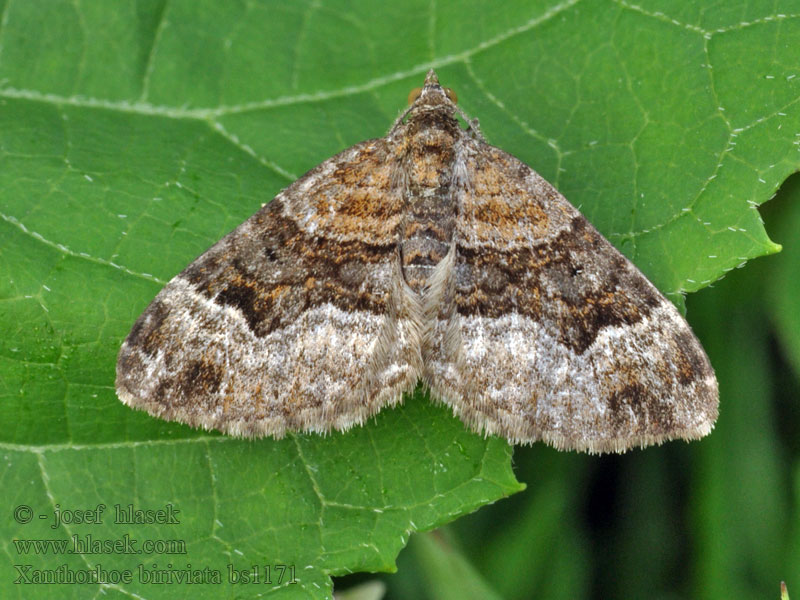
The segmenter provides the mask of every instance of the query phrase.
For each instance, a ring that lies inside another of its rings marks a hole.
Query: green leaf
[[[261,586],[239,584],[236,593],[248,597],[264,590],[265,568],[270,567],[274,588],[290,596],[320,597],[330,593],[329,575],[344,574],[349,570],[390,570],[410,531],[428,529],[521,488],[510,472],[510,453],[507,444],[495,438],[486,440],[466,432],[459,423],[422,398],[413,398],[403,410],[386,410],[375,422],[339,436],[296,435],[280,441],[240,441],[217,435],[152,435],[150,440],[132,441],[120,426],[115,427],[119,441],[5,446],[4,499],[9,507],[29,506],[36,515],[33,522],[6,524],[4,534],[13,564],[32,564],[34,569],[52,569],[64,562],[72,570],[94,569],[98,563],[110,571],[131,570],[135,584],[127,588],[145,598],[165,597],[161,587],[145,584],[152,566],[217,570],[222,584],[232,580],[227,570],[246,571],[256,565],[261,574]],[[119,540],[127,534],[133,540],[131,548],[144,554],[57,557],[39,555],[15,547],[10,540],[72,539]],[[118,524],[117,505],[123,510],[130,504],[145,510],[178,510],[178,523]],[[102,524],[64,524],[55,528],[54,510],[96,510],[101,503],[106,507]],[[219,583],[200,574],[209,585],[191,587],[193,597],[217,598]],[[178,556],[165,552],[147,552],[147,542],[177,544]],[[50,597],[49,587],[18,588],[23,597]],[[64,597],[82,598],[95,592],[65,585]],[[18,577],[7,563],[1,575],[4,584]],[[131,422],[147,419],[137,414]]]
[[[521,488],[510,473],[510,450],[504,442],[466,433],[459,422],[418,394],[363,427],[343,435],[243,442],[164,423],[120,405],[113,393],[115,353],[134,320],[167,280],[301,173],[350,144],[385,133],[412,89],[433,66],[444,84],[456,89],[463,109],[479,119],[488,141],[520,157],[552,181],[675,302],[749,259],[778,250],[765,234],[757,209],[798,166],[800,71],[795,60],[800,24],[788,2],[754,3],[584,1],[484,3],[395,2],[377,9],[369,3],[140,1],[5,0],[0,37],[0,389],[3,506],[29,505],[37,515],[116,503],[154,510],[171,503],[182,512],[180,525],[68,524],[50,531],[47,521],[2,521],[3,545],[9,558],[0,574],[3,588],[16,577],[9,564],[120,569],[151,565],[219,569],[272,565],[295,565],[298,584],[181,586],[179,592],[199,597],[249,597],[267,591],[301,597],[326,597],[331,576],[357,570],[389,570],[409,531],[432,528]],[[22,556],[10,540],[63,538],[90,533],[98,539],[185,539],[188,554]],[[140,583],[103,586],[106,596],[166,597],[175,587]],[[59,585],[62,597],[95,597],[97,585]],[[50,597],[52,586],[12,586],[16,597]]]

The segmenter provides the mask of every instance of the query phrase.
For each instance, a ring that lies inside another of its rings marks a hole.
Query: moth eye
[[[408,104],[410,105],[420,97],[422,89],[421,87],[415,87],[417,88],[413,88],[409,94],[408,99]]]
[[[454,104],[457,103],[457,95],[455,91],[451,88],[445,87],[444,90],[445,94]]]

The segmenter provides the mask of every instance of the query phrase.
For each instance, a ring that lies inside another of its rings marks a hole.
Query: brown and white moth
[[[418,96],[383,138],[365,141],[347,149],[308,172],[171,280],[136,322],[118,354],[116,389],[121,401],[159,417],[241,436],[282,436],[287,432],[344,430],[361,423],[422,382],[474,431],[504,436],[511,444],[543,441],[558,448],[594,452],[618,452],[675,438],[697,439],[711,432],[718,410],[718,385],[706,354],[677,309],[562,196],[529,166],[483,141],[475,122],[463,130],[455,115],[464,116],[431,70]]]

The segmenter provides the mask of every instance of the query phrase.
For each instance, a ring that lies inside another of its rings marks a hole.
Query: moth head
[[[411,90],[408,97],[408,104],[412,107],[416,105],[424,105],[433,106],[445,104],[446,105],[455,105],[457,102],[457,94],[450,88],[444,87],[440,85],[435,71],[432,68],[427,74],[423,87],[418,87]]]

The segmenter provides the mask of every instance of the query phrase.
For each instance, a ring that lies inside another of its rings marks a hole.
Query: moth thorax
[[[411,288],[418,293],[426,286],[436,267],[446,256],[452,243],[455,225],[455,200],[451,183],[452,179],[449,175],[452,171],[449,164],[445,169],[447,174],[439,172],[438,185],[429,187],[411,179],[407,194],[408,214],[402,231],[401,248],[401,257],[404,277]]]

